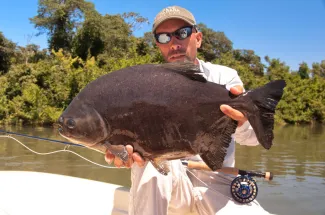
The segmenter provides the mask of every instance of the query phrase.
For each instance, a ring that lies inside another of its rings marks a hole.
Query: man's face
[[[170,62],[181,61],[181,62],[188,61],[195,62],[197,54],[197,48],[201,47],[202,37],[202,32],[197,32],[194,28],[192,29],[193,33],[189,37],[183,40],[179,40],[173,35],[171,39],[167,44],[162,44],[155,41],[160,50],[166,62]],[[182,20],[178,19],[171,19],[164,22],[158,26],[155,33],[172,33],[181,28],[190,25]]]

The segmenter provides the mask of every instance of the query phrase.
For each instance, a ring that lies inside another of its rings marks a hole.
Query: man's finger
[[[221,105],[220,108],[222,112],[231,118],[237,121],[238,121],[238,127],[242,126],[247,120],[247,119],[241,112],[234,109],[227,105]]]
[[[133,147],[131,145],[127,145],[126,148],[126,149],[128,153],[128,158],[127,162],[124,163],[125,167],[130,168],[132,166],[133,162],[132,156],[133,152]]]
[[[119,157],[115,157],[114,161],[114,165],[117,167],[122,167],[123,166],[123,162]]]
[[[230,87],[230,92],[234,95],[238,95],[244,92],[244,88],[240,85],[236,85],[238,86],[235,86],[231,88]]]
[[[234,109],[231,107],[227,105],[221,105],[220,108],[222,112],[233,119],[237,121],[244,121],[246,119],[244,115],[239,111]]]
[[[107,151],[105,155],[105,161],[109,164],[111,164],[114,159],[115,156],[108,151]]]
[[[134,161],[135,162],[136,162],[138,166],[143,167],[145,162],[144,160],[139,153],[135,152],[136,153],[133,153],[132,157]]]
[[[133,147],[130,145],[126,145],[125,147],[128,153],[128,154],[132,154],[133,152]]]

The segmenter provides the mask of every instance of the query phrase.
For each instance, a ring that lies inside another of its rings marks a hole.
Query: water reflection
[[[306,126],[286,126],[276,128],[274,132],[275,134],[274,144],[270,150],[264,150],[261,146],[253,147],[237,146],[236,157],[236,165],[241,168],[271,170],[278,176],[285,175],[293,175],[300,178],[304,178],[306,176],[317,176],[325,178],[325,136],[324,127],[320,126],[312,126],[314,127]]]

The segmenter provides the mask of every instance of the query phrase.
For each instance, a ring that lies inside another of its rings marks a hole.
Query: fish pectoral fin
[[[150,159],[150,161],[155,168],[156,168],[158,172],[166,176],[167,176],[170,171],[170,169],[168,161],[159,159],[157,158],[153,158],[155,159]]]
[[[213,171],[215,171],[222,168],[224,159],[226,155],[228,148],[232,138],[232,134],[235,133],[237,126],[237,121],[233,120],[227,116],[224,116],[217,121],[219,122],[214,124],[208,134],[210,139],[210,141],[204,143],[205,146],[201,147],[200,155],[203,160],[209,167]]]
[[[108,150],[115,156],[119,157],[123,162],[127,162],[129,157],[128,154],[128,153],[125,146],[123,145],[112,145],[108,142],[105,142],[105,145]]]

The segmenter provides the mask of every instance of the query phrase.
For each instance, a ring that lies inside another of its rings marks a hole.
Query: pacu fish
[[[220,105],[226,104],[242,112],[248,119],[255,133],[260,144],[266,149],[271,149],[273,138],[274,116],[276,106],[282,97],[284,88],[286,84],[284,80],[273,81],[259,88],[245,92],[238,96],[234,96],[222,85],[207,81],[197,65],[190,63],[167,63],[163,64],[149,64],[132,66],[108,73],[91,82],[76,96],[58,119],[59,127],[59,133],[70,141],[104,153],[108,150],[125,161],[129,158],[124,146],[129,144],[144,158],[150,161],[159,172],[165,175],[169,172],[168,166],[165,161],[182,158],[199,154],[205,163],[214,171],[221,168],[228,148],[231,141],[231,136],[237,128],[237,122],[224,114],[220,109]]]

